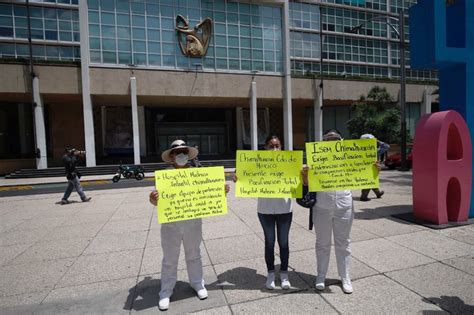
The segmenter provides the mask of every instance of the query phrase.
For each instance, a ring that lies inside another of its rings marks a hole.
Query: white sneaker
[[[267,276],[266,284],[266,288],[270,290],[276,289],[275,288],[275,273],[273,272],[269,272]]]
[[[159,309],[162,311],[168,310],[170,302],[170,299],[168,298],[163,298],[159,300]]]
[[[353,293],[353,289],[350,278],[343,278],[342,281],[342,288],[344,293],[349,294]]]
[[[280,272],[281,286],[282,289],[287,290],[291,288],[291,285],[288,278],[288,273],[286,272]]]
[[[316,289],[320,291],[324,291],[325,289],[325,278],[321,277],[316,277],[315,285]]]
[[[202,288],[202,289],[196,291],[199,299],[202,300],[206,299],[208,296],[208,292],[206,288]]]

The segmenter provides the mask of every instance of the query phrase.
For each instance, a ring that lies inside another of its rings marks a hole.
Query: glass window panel
[[[129,12],[130,8],[130,1],[128,0],[116,0],[116,11],[119,12]]]
[[[227,50],[226,48],[218,47],[216,49],[216,56],[219,57],[227,57]]]
[[[111,26],[102,26],[102,36],[107,37],[115,37],[115,27]]]
[[[144,3],[132,2],[131,5],[131,9],[132,13],[144,14],[145,12],[145,7]]]
[[[99,51],[91,51],[90,54],[91,62],[94,63],[100,63],[101,61],[101,52]]]
[[[215,34],[227,34],[226,25],[221,23],[215,23]]]
[[[241,42],[240,46],[245,48],[250,47],[251,43],[251,42],[250,38],[241,38],[240,41]]]
[[[128,15],[121,14],[117,14],[117,24],[120,25],[129,26],[130,24],[130,16]]]
[[[118,40],[118,49],[119,51],[123,51],[127,52],[131,51],[131,41],[127,40]]]
[[[145,25],[145,17],[143,16],[133,15],[132,18],[132,24],[133,26],[137,26],[144,27]]]
[[[162,50],[164,54],[171,54],[175,53],[175,44],[173,44],[163,43],[162,46]]]
[[[119,52],[118,55],[118,60],[119,64],[124,64],[128,65],[132,63],[132,55],[129,53],[123,53]]]
[[[159,6],[156,4],[151,3],[147,3],[146,6],[146,11],[147,15],[153,15],[158,16],[159,14]]]
[[[43,20],[41,19],[36,19],[32,18],[31,21],[31,27],[34,28],[42,29],[43,27]]]
[[[238,59],[230,59],[229,62],[229,69],[234,70],[240,70],[240,64]]]
[[[22,18],[16,17],[15,20],[15,26],[18,27],[22,27],[27,28],[27,20],[26,18]]]
[[[229,23],[233,23],[237,24],[239,20],[238,17],[238,15],[236,14],[231,13],[227,13],[227,22]]]
[[[256,60],[263,60],[263,51],[261,50],[253,50],[253,59]]]
[[[146,52],[146,45],[145,41],[135,41],[134,39],[133,44],[133,51],[136,52]]]
[[[160,31],[158,30],[153,30],[147,29],[147,32],[148,40],[160,40]]]
[[[216,59],[216,68],[219,69],[226,69],[228,68],[227,63],[227,59]]]
[[[226,14],[222,12],[215,12],[214,15],[214,19],[216,22],[220,22],[225,23],[226,21]]]
[[[173,30],[175,29],[175,23],[174,19],[164,18],[162,18],[161,21],[161,25],[162,29]]]
[[[32,51],[33,57],[40,57],[44,58],[45,54],[45,50],[43,45],[32,45]]]
[[[95,49],[99,50],[100,48],[100,39],[98,38],[90,37],[89,40],[90,49]]]
[[[12,17],[8,17],[0,16],[0,26],[5,26],[12,27],[13,25],[13,21]]]
[[[42,8],[40,7],[30,7],[30,13],[31,17],[36,17],[41,18],[43,17]]]
[[[46,55],[48,59],[58,59],[59,57],[59,51],[58,47],[54,46],[46,46]]]
[[[160,28],[160,21],[158,17],[147,17],[147,27],[150,28]]]
[[[161,4],[160,6],[161,16],[172,17],[174,16],[174,11],[173,7]],[[174,61],[173,59],[173,63],[174,65]]]
[[[249,60],[241,60],[241,69],[244,70],[251,70],[251,61]]]
[[[102,39],[102,49],[105,50],[116,50],[116,43],[114,39]]]
[[[253,70],[262,71],[264,71],[264,64],[263,62],[255,61],[257,62],[253,62]]]
[[[173,66],[174,68],[175,64],[175,58],[174,56],[164,55],[163,56],[163,65],[166,66]]]
[[[61,58],[72,58],[73,56],[73,49],[72,47],[62,46],[60,48],[60,54]]]
[[[62,32],[60,31],[59,33],[59,37],[61,41],[72,41],[72,33],[70,32]]]
[[[240,15],[240,24],[243,25],[250,25],[250,21],[251,19],[249,15]]]
[[[34,39],[44,39],[44,37],[43,30],[32,30],[31,33],[31,37]]]
[[[100,23],[99,17],[99,13],[95,11],[89,11],[88,18],[89,19],[89,23],[98,23],[96,24]],[[51,17],[54,18],[56,17]]]
[[[260,39],[252,39],[252,47],[255,48],[263,48],[263,41]]]
[[[239,27],[236,25],[229,25],[228,28],[228,33],[229,35],[233,35],[238,36],[239,34]]]
[[[28,45],[24,44],[16,44],[17,52],[18,55],[24,56],[28,56],[29,54],[29,49]]]
[[[174,42],[175,36],[175,32],[171,31],[162,31],[162,40],[168,42]]]
[[[133,34],[133,38],[136,39],[145,39],[146,37],[145,33],[145,29],[143,28],[133,28],[132,30]]]
[[[131,37],[131,32],[129,27],[117,27],[117,37],[120,38],[130,39]]]
[[[71,20],[71,10],[62,9],[58,9],[58,18],[60,19],[67,20]]]
[[[250,36],[251,32],[250,34],[250,27],[248,26],[240,26],[240,35],[243,36]]]
[[[148,57],[148,61],[149,65],[161,65],[161,56],[156,54],[149,54]]]
[[[116,57],[116,53],[114,52],[104,52],[106,51],[102,52],[103,59],[103,63],[107,63],[116,64],[117,62]]]
[[[115,23],[115,15],[112,13],[103,13],[105,12],[101,13],[101,23],[103,24],[107,24],[114,25]]]
[[[107,0],[101,0],[100,3],[101,10],[112,11],[116,10],[115,9],[115,1]]]
[[[62,31],[68,31],[72,30],[71,22],[67,21],[59,21],[59,29]]]
[[[23,28],[15,28],[15,37],[20,38],[28,38],[28,33],[27,29]],[[10,37],[13,36],[13,29],[11,28],[0,28],[0,36]]]
[[[239,39],[238,37],[230,36],[228,38],[228,45],[231,47],[238,47],[239,45]]]
[[[148,42],[148,52],[151,53],[160,53],[161,49],[161,47],[160,43],[156,42]]]
[[[262,30],[263,29],[259,28],[252,27],[252,36],[255,37],[261,38],[262,36]]]
[[[248,49],[241,49],[241,58],[244,59],[251,59],[251,51]]]
[[[239,49],[237,48],[229,48],[228,52],[229,56],[229,58],[239,58]]]
[[[13,5],[14,11],[14,15],[17,16],[22,16],[26,17],[27,15],[27,10],[25,6],[21,6],[15,5],[14,7]],[[8,10],[3,10],[6,12],[3,14],[8,15],[10,15],[11,14],[10,6],[8,5],[9,6],[4,6],[4,8],[8,8]],[[9,9],[10,11],[8,11]]]
[[[12,13],[12,6],[9,4],[0,4],[0,14],[5,15],[11,15]],[[15,15],[19,15],[20,14],[15,14]],[[26,16],[26,12],[24,15]],[[16,13],[16,9],[15,12]]]
[[[57,40],[58,38],[58,33],[57,31],[45,30],[45,39],[48,40]]]

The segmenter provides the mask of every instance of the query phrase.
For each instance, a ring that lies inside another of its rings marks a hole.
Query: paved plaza
[[[290,237],[290,280],[293,288],[285,291],[278,288],[272,291],[265,289],[266,273],[263,234],[256,212],[256,199],[235,198],[233,182],[228,197],[229,214],[223,216],[204,219],[202,252],[205,277],[209,294],[208,300],[200,301],[188,284],[183,250],[180,257],[177,285],[167,314],[199,313],[204,314],[243,314],[264,313],[287,314],[317,313],[322,314],[340,313],[375,314],[387,313],[408,314],[474,313],[474,225],[435,230],[397,219],[391,215],[411,212],[411,172],[383,171],[381,175],[381,187],[385,192],[384,198],[363,202],[358,201],[360,192],[354,192],[356,214],[352,230],[352,254],[351,269],[354,291],[351,295],[344,294],[337,275],[334,252],[330,264],[329,285],[323,293],[314,289],[316,261],[314,249],[315,233],[308,230],[308,210],[295,205]],[[158,298],[162,252],[160,244],[160,226],[157,222],[155,208],[147,202],[151,187],[92,191],[86,193],[93,198],[90,203],[75,202],[68,205],[58,205],[61,193],[0,198],[0,314],[97,314],[158,313]],[[79,200],[77,194],[73,194],[71,200]]]

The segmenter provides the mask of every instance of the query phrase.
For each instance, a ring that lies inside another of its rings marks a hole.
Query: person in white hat
[[[168,310],[170,301],[177,279],[177,269],[180,251],[181,243],[183,243],[188,274],[189,283],[196,292],[198,297],[202,300],[209,296],[204,284],[201,254],[200,249],[202,238],[202,220],[200,218],[191,220],[168,223],[161,225],[161,241],[163,252],[163,256],[161,274],[161,289],[159,295],[159,310]],[[187,146],[183,140],[174,140],[171,145],[170,148],[162,153],[162,160],[171,164],[177,169],[189,167],[188,161],[194,159],[198,154],[198,150],[194,147]],[[159,192],[155,190],[151,192],[149,198],[151,203],[156,206],[159,199]],[[225,185],[226,194],[229,190],[229,186]]]
[[[390,149],[390,145],[381,141],[377,140],[374,135],[370,134],[364,134],[359,138],[364,139],[376,139],[377,143],[377,159],[379,163],[382,159],[382,156]],[[363,189],[361,190],[361,194],[360,201],[370,201],[370,197],[369,199],[368,196],[370,192],[370,190],[373,190],[377,198],[380,199],[384,193],[384,191],[377,188],[372,188],[374,189]]]

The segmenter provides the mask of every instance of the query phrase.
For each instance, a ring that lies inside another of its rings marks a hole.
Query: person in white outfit
[[[280,251],[280,257],[281,261],[280,268],[280,283],[282,289],[287,290],[291,288],[291,286],[288,275],[289,249],[289,235],[292,219],[292,198],[258,198],[257,208],[258,216],[260,222],[264,233],[265,243],[265,259],[268,273],[266,283],[267,289],[272,290],[276,288],[275,283],[275,267],[274,263],[275,259],[274,251],[276,238],[277,239]],[[265,142],[265,150],[281,150],[282,145],[278,136],[272,135],[267,138]],[[234,182],[237,182],[237,177],[234,173]]]
[[[170,301],[177,279],[177,269],[181,244],[183,242],[189,282],[191,286],[196,292],[198,297],[202,300],[208,298],[208,293],[205,287],[200,249],[200,245],[202,240],[202,220],[200,218],[191,220],[168,223],[161,225],[161,243],[163,251],[163,256],[161,274],[161,289],[159,295],[159,310],[168,310]],[[176,169],[188,167],[188,161],[193,159],[199,154],[196,148],[187,146],[185,142],[181,140],[176,140],[171,144],[171,148],[162,153],[162,159],[166,162],[172,164]],[[159,199],[159,192],[155,190],[151,192],[149,197],[152,204],[156,206]],[[225,185],[226,194],[229,190],[229,186]]]
[[[330,257],[332,236],[334,236],[334,243],[338,273],[341,279],[343,292],[349,294],[353,292],[349,271],[349,265],[351,252],[350,245],[350,234],[354,216],[354,206],[352,198],[352,194],[350,190],[342,190],[340,191],[331,191],[317,192],[317,201],[313,208],[313,219],[316,235],[316,242],[315,246],[317,262],[317,266],[316,289],[321,291],[325,290],[325,281],[328,269]],[[328,130],[323,137],[323,141],[333,141],[342,140],[340,133],[336,130]],[[308,182],[308,169],[306,166],[303,171],[303,180],[305,186]]]

